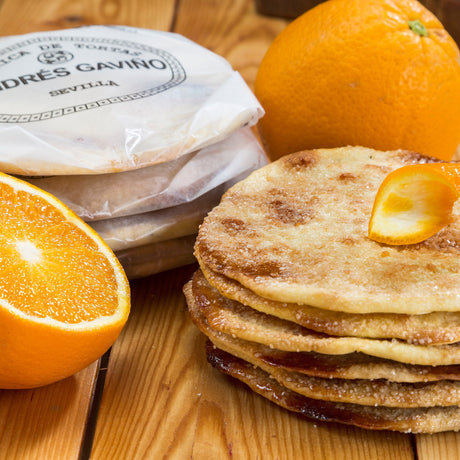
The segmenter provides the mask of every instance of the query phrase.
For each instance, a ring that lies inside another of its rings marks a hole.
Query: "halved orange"
[[[409,165],[393,170],[383,181],[376,195],[369,224],[368,238],[379,242],[394,245],[414,244],[423,241],[436,233],[451,222],[453,205],[460,195],[460,164],[454,163],[431,163],[427,164]]]
[[[120,264],[111,250],[93,230],[59,200],[47,193],[19,179],[0,173],[0,212],[2,223],[0,230],[0,388],[28,388],[48,384],[69,376],[86,367],[108,350],[118,336],[127,320],[130,308],[130,294],[128,281]]]

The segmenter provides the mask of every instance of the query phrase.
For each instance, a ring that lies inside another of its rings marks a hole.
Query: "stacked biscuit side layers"
[[[460,257],[460,207],[455,205],[453,222],[431,238],[417,245],[389,246],[374,242],[367,237],[367,227],[375,195],[380,184],[389,172],[401,166],[437,161],[408,151],[382,152],[359,147],[345,147],[301,152],[287,156],[256,171],[230,189],[201,225],[194,250],[200,267],[184,288],[191,319],[208,338],[206,351],[209,362],[219,370],[244,382],[253,390],[273,402],[316,421],[332,421],[373,429],[428,433],[460,430]]]

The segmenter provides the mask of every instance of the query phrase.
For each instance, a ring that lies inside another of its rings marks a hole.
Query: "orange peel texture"
[[[348,146],[363,146],[385,151],[401,149],[414,151],[446,161],[451,160],[460,142],[460,53],[456,44],[433,14],[415,0],[328,0],[311,9],[288,25],[271,44],[259,67],[255,83],[255,94],[265,110],[265,115],[258,123],[261,138],[271,159],[302,150]]]
[[[369,223],[368,237],[375,241],[391,245],[401,245],[418,243],[434,235],[451,222],[453,205],[460,196],[460,164],[454,163],[429,163],[431,164],[411,165],[396,169],[389,174],[382,183],[376,195]]]
[[[29,388],[45,385],[73,375],[99,358],[115,341],[127,320],[130,308],[129,284],[121,265],[111,250],[93,230],[61,202],[51,195],[23,181],[0,173],[0,211],[2,218],[0,239],[0,388],[8,389]]]

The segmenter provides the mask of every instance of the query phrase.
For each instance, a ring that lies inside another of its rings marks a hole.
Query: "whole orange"
[[[329,0],[310,10],[287,26],[270,46],[260,65],[255,84],[255,93],[267,113],[259,122],[261,137],[272,159],[303,149],[361,145],[381,150],[408,149],[446,160],[450,160],[460,142],[460,54],[457,46],[433,14],[415,0]]]

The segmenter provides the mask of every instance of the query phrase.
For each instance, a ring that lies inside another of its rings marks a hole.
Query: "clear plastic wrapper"
[[[140,278],[185,265],[190,264],[196,261],[193,255],[193,251],[196,235],[184,236],[186,237],[177,238],[151,244],[123,250],[115,253],[123,267],[129,279],[133,279]]]
[[[176,206],[150,212],[117,218],[97,221],[90,224],[97,233],[102,237],[112,250],[116,251],[189,235],[197,233],[199,226],[206,215],[214,206],[218,204],[222,195],[235,181],[231,181],[221,185],[193,201]]]
[[[192,201],[209,191],[238,176],[242,177],[267,163],[267,159],[263,150],[250,128],[242,128],[224,140],[172,161],[136,170],[113,174],[58,176],[39,178],[28,177],[24,179],[47,191],[60,199],[87,222],[143,213],[165,208]]]
[[[0,38],[0,171],[30,176],[43,175],[96,174],[125,171],[169,161],[223,139],[242,126],[254,125],[263,114],[262,108],[244,81],[225,59],[177,34],[129,27],[90,26],[71,29],[36,33]]]

